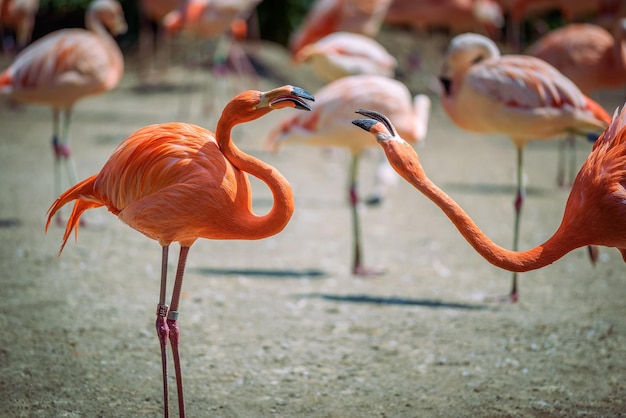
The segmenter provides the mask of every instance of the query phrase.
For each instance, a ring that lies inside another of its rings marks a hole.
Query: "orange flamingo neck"
[[[432,201],[440,207],[472,247],[484,258],[495,266],[511,271],[522,272],[541,268],[554,262],[573,249],[583,246],[576,237],[568,233],[566,228],[561,227],[544,243],[530,250],[517,252],[506,249],[493,242],[474,222],[469,216],[457,203],[430,180],[426,175],[420,163],[417,153],[407,143],[392,139],[381,142],[388,159],[396,171],[411,184]]]
[[[218,122],[216,132],[216,139],[221,151],[233,166],[242,171],[260,179],[266,184],[272,193],[274,202],[272,208],[267,214],[260,216],[253,213],[250,204],[249,215],[240,226],[243,239],[253,240],[269,237],[283,230],[289,221],[294,211],[293,193],[290,185],[286,179],[277,169],[262,161],[241,151],[233,142],[231,136],[232,128],[241,122],[235,118],[237,111],[227,106]],[[259,112],[260,117],[264,112]]]

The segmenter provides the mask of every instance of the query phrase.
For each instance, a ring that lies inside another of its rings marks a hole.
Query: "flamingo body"
[[[626,32],[626,19],[621,19],[612,34],[600,26],[586,23],[571,24],[550,32],[529,47],[527,54],[537,57],[551,64],[572,81],[584,92],[588,94],[600,89],[620,87],[626,84],[626,52],[625,48]]]
[[[292,191],[288,182],[276,169],[261,161],[240,151],[231,141],[231,130],[236,124],[254,120],[273,110],[287,107],[310,110],[306,100],[313,100],[313,96],[298,87],[284,86],[267,92],[247,91],[233,98],[224,109],[218,123],[216,133],[194,125],[182,123],[171,123],[147,126],[134,133],[121,143],[99,173],[84,180],[62,193],[49,209],[46,231],[53,216],[63,206],[75,200],[73,211],[67,223],[59,256],[72,230],[77,229],[82,212],[92,208],[105,206],[121,220],[148,237],[159,242],[162,247],[161,291],[157,311],[156,327],[161,347],[163,378],[164,416],[169,416],[166,344],[170,341],[175,367],[180,417],[185,417],[182,377],[179,349],[178,309],[186,260],[190,246],[199,238],[220,239],[259,239],[276,234],[283,229],[291,217],[294,208]],[[246,173],[256,176],[267,184],[274,196],[274,205],[266,215],[258,216],[252,212],[250,185]],[[170,305],[165,305],[168,253],[171,242],[181,243],[180,257]]]
[[[455,34],[471,31],[478,31],[495,37],[504,25],[503,11],[499,5],[493,0],[393,0],[387,10],[384,22],[395,25],[406,25],[421,31],[444,28]]]
[[[298,63],[309,62],[317,74],[326,81],[329,82],[345,76],[367,74],[393,77],[398,62],[383,46],[373,39],[364,35],[347,32],[334,32],[315,42],[305,46],[296,54],[294,61]]]

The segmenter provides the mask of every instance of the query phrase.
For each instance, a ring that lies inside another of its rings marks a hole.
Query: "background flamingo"
[[[348,174],[348,192],[352,216],[353,254],[352,273],[356,275],[366,275],[378,272],[363,265],[360,225],[358,213],[359,194],[357,190],[358,168],[359,161],[364,151],[376,145],[370,135],[355,133],[349,123],[353,115],[354,106],[365,105],[395,115],[400,130],[409,141],[416,142],[425,138],[430,110],[430,99],[423,94],[412,98],[408,88],[398,81],[384,77],[369,75],[360,75],[341,78],[327,85],[316,93],[316,100],[312,112],[288,119],[282,122],[280,126],[270,134],[267,140],[268,145],[275,149],[284,144],[296,144],[346,148],[350,152],[351,158]]]
[[[587,97],[568,79],[545,61],[529,56],[514,55],[502,56],[494,42],[484,36],[470,33],[453,38],[446,52],[440,78],[445,91],[442,100],[443,109],[459,127],[473,132],[506,134],[512,138],[517,154],[517,180],[513,240],[513,251],[518,250],[520,215],[525,193],[523,183],[523,148],[531,139],[550,139],[570,132],[583,133],[590,131],[600,131],[608,125],[610,117],[598,104]],[[518,297],[517,276],[514,272],[510,297],[514,302]]]
[[[397,60],[377,41],[367,36],[349,32],[335,32],[305,46],[295,55],[294,60],[296,64],[309,63],[317,75],[326,82],[330,82],[342,77],[353,75],[369,74],[393,77],[397,66]]]
[[[374,38],[378,33],[391,0],[316,0],[301,24],[291,35],[289,46],[293,57],[305,46],[316,41],[329,34],[342,31],[362,34]]]
[[[415,150],[402,139],[386,116],[374,111],[360,110],[356,111],[369,119],[354,119],[354,124],[371,133],[378,141],[395,170],[412,185],[441,208],[464,237],[481,256],[494,265],[515,272],[522,272],[540,268],[552,263],[574,249],[589,245],[600,245],[617,248],[626,262],[626,215],[623,184],[626,180],[626,113],[623,108],[621,114],[616,114],[606,131],[598,140],[576,178],[566,205],[561,224],[557,230],[545,243],[527,251],[510,251],[499,246],[485,235],[461,207],[426,176]]]
[[[85,22],[87,29],[67,29],[54,32],[36,41],[16,56],[15,60],[0,76],[0,92],[9,94],[12,98],[22,102],[47,105],[52,108],[53,118],[53,135],[52,142],[55,159],[55,194],[59,195],[62,189],[61,166],[65,164],[70,184],[76,183],[77,179],[75,167],[71,157],[69,142],[69,130],[72,111],[76,102],[85,97],[103,93],[116,87],[123,74],[124,63],[122,53],[107,29],[116,35],[125,32],[127,27],[120,4],[112,0],[94,0],[86,11]],[[62,113],[63,118],[61,130],[59,120]]]
[[[39,0],[0,0],[0,41],[3,43],[2,48],[5,52],[5,37],[7,30],[15,33],[15,43],[14,47],[16,51],[20,51],[31,42],[34,25],[36,16],[39,9]]]
[[[551,31],[529,47],[526,53],[539,58],[551,64],[576,84],[582,92],[588,95],[601,89],[620,87],[626,85],[626,58],[624,41],[626,37],[626,19],[620,19],[615,26],[613,35],[603,28],[597,25],[584,23],[573,24]],[[569,145],[572,151],[570,156],[569,179],[570,185],[576,172],[574,147],[575,143],[575,137],[571,136],[563,142]],[[563,159],[560,153],[558,175],[557,179],[560,185],[565,183],[565,177]]]
[[[169,34],[176,34],[179,40],[190,43],[187,48],[187,60],[189,64],[192,60],[191,53],[200,51],[200,61],[208,55],[205,49],[209,45],[208,62],[212,69],[211,82],[211,91],[215,93],[215,88],[221,88],[226,96],[230,95],[226,89],[230,84],[225,77],[228,63],[233,66],[238,76],[244,76],[255,77],[256,73],[249,59],[238,42],[247,35],[247,20],[261,0],[186,0],[182,6],[166,15],[163,21],[163,25]],[[214,102],[208,105],[214,109],[218,104]]]
[[[473,31],[483,33],[493,38],[499,38],[500,32],[504,25],[504,18],[502,8],[493,0],[392,0],[384,19],[385,23],[396,25],[409,26],[420,31],[425,31],[433,29],[448,29],[453,35],[469,31]]]
[[[158,241],[162,248],[161,285],[156,324],[162,355],[164,402],[165,417],[169,415],[168,400],[166,347],[169,338],[174,359],[180,416],[185,416],[179,348],[178,308],[185,266],[189,248],[198,238],[217,239],[261,239],[278,233],[286,226],[293,212],[292,190],[288,182],[276,169],[253,157],[242,153],[231,141],[231,130],[236,124],[254,120],[273,110],[284,108],[311,109],[305,100],[313,100],[313,96],[298,87],[284,86],[267,92],[247,91],[233,98],[224,108],[215,133],[191,124],[175,123],[148,126],[134,133],[121,143],[99,173],[86,179],[64,192],[50,207],[46,229],[55,213],[64,205],[75,200],[73,212],[67,224],[60,253],[73,229],[77,228],[81,214],[88,209],[104,206],[121,220],[150,238]],[[266,215],[258,216],[252,212],[251,189],[246,173],[252,174],[265,182],[273,193],[274,205]],[[177,241],[181,247],[171,304],[167,307],[165,299],[169,245]]]
[[[171,12],[183,6],[185,0],[139,0],[139,18],[138,61],[138,73],[140,85],[145,86],[155,83],[161,82],[163,77],[168,70],[171,63],[172,37],[165,29],[163,25],[164,18]],[[151,70],[153,66],[155,71]]]

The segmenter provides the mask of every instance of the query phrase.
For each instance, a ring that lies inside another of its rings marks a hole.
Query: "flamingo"
[[[621,87],[626,85],[626,43],[626,19],[620,19],[615,26],[613,35],[602,27],[594,24],[582,23],[571,24],[550,32],[541,38],[528,48],[527,54],[540,58],[552,65],[577,85],[583,93],[588,95],[600,89]],[[572,151],[570,161],[570,179],[575,173],[574,165],[576,160]],[[564,167],[559,163],[558,182],[564,184]],[[570,137],[564,141],[573,149],[575,144],[574,137]]]
[[[62,191],[61,169],[64,164],[71,184],[77,183],[77,176],[69,145],[69,128],[73,108],[77,101],[85,97],[106,92],[116,87],[123,74],[124,63],[121,51],[107,29],[115,35],[125,32],[127,27],[120,4],[112,0],[94,0],[86,10],[85,21],[87,29],[66,29],[53,32],[33,43],[16,56],[14,61],[0,76],[0,93],[8,93],[12,99],[23,102],[46,105],[52,107],[53,123],[53,131],[52,142],[55,160],[55,196]],[[63,118],[61,132],[59,128],[61,114]]]
[[[16,51],[20,51],[31,42],[34,25],[36,16],[39,9],[39,0],[0,0],[0,34],[3,38],[5,29],[9,29],[15,32]],[[5,39],[0,39],[3,43]]]
[[[504,16],[500,5],[493,0],[392,0],[384,19],[385,23],[396,25],[406,25],[421,31],[437,28],[443,28],[448,29],[454,34],[462,33],[468,31],[478,31],[483,32],[491,37],[499,37],[499,33],[504,25]]]
[[[166,31],[163,25],[163,19],[171,12],[183,6],[184,0],[139,0],[139,15],[140,23],[139,27],[138,58],[138,73],[140,84],[146,86],[150,84],[153,77],[159,77],[163,76],[170,66],[171,44],[171,36]],[[153,59],[157,75],[150,74],[150,67]]]
[[[530,56],[514,55],[501,56],[496,44],[488,38],[478,34],[469,33],[459,35],[452,39],[446,52],[440,78],[445,91],[442,100],[443,109],[459,127],[472,132],[506,134],[512,138],[517,154],[517,190],[514,204],[515,210],[513,240],[513,250],[517,251],[521,208],[524,200],[523,171],[523,148],[532,139],[550,139],[566,133],[585,133],[591,131],[601,132],[610,123],[610,117],[602,107],[581,92],[574,83],[545,61]],[[513,273],[510,301],[518,301],[517,274]]]
[[[398,61],[377,41],[365,35],[348,32],[334,32],[316,41],[305,46],[294,56],[294,63],[299,64],[309,62],[316,74],[326,82],[330,82],[349,75],[369,74],[393,77]]]
[[[246,20],[261,0],[186,0],[182,7],[172,11],[164,17],[163,22],[165,29],[170,35],[175,34],[197,43],[209,40],[214,42],[212,56],[210,62],[213,68],[213,76],[217,78],[225,75],[227,62],[232,63],[239,75],[247,74],[253,76],[257,75],[254,68],[245,52],[236,41],[241,40],[240,36],[245,36],[247,32]],[[216,87],[223,87],[228,83],[222,82],[216,82]],[[211,104],[214,108],[216,103]]]
[[[595,143],[592,151],[576,177],[566,204],[561,224],[555,233],[543,244],[526,251],[511,251],[496,244],[483,232],[457,203],[429,179],[421,166],[417,152],[403,140],[386,116],[376,111],[364,110],[356,111],[367,118],[353,120],[354,124],[373,135],[377,140],[397,173],[442,209],[466,240],[482,257],[495,266],[514,272],[523,272],[541,268],[555,262],[570,251],[584,246],[597,245],[617,248],[626,262],[626,193],[624,189],[626,182],[626,114],[624,106],[620,114],[616,111],[610,124],[601,137]]]
[[[289,47],[294,57],[304,46],[317,41],[327,35],[332,33],[341,31],[361,34],[371,37],[375,37],[379,31],[384,17],[391,0],[316,0],[299,27],[293,32],[289,42]]]
[[[170,341],[175,368],[180,418],[185,416],[179,348],[178,308],[187,256],[191,245],[199,238],[227,240],[235,239],[256,240],[277,234],[287,225],[294,208],[292,190],[288,182],[275,168],[239,150],[232,142],[231,131],[235,125],[257,119],[275,109],[290,108],[310,110],[306,100],[314,100],[313,96],[298,87],[285,86],[265,92],[247,91],[236,96],[226,105],[217,124],[216,133],[191,124],[181,123],[167,123],[144,127],[125,139],[117,148],[99,173],[84,180],[67,190],[53,203],[48,212],[46,231],[54,214],[67,203],[75,201],[74,209],[67,223],[59,257],[74,227],[77,233],[80,215],[86,210],[103,206],[128,225],[162,245],[162,263],[160,297],[157,307],[156,326],[161,349],[163,377],[164,415],[169,416],[167,376],[167,341]],[[274,205],[266,215],[258,216],[252,212],[250,184],[246,172],[264,181],[273,193]],[[170,306],[165,301],[169,245],[174,242],[180,243],[179,261]]]
[[[267,139],[267,145],[275,150],[281,145],[287,143],[346,148],[351,154],[348,176],[348,191],[352,217],[353,253],[352,274],[357,275],[370,275],[380,273],[378,270],[364,266],[362,259],[361,232],[357,206],[360,200],[357,191],[358,166],[361,156],[366,149],[377,146],[368,134],[356,135],[351,131],[349,123],[353,116],[352,109],[356,106],[365,105],[394,115],[398,122],[399,129],[408,140],[415,142],[423,140],[426,134],[430,108],[430,99],[424,95],[418,95],[413,98],[405,85],[398,81],[386,77],[370,75],[360,75],[341,78],[325,86],[315,94],[316,100],[312,112],[288,119],[282,122],[279,127],[271,132]]]

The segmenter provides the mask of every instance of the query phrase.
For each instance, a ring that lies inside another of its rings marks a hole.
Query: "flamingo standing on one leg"
[[[75,200],[74,209],[68,221],[59,255],[73,229],[77,228],[81,214],[88,209],[105,206],[121,220],[150,238],[158,241],[162,247],[161,291],[157,311],[156,327],[161,345],[165,417],[169,415],[168,400],[166,347],[169,337],[175,366],[180,418],[185,416],[179,346],[178,308],[186,260],[190,246],[199,238],[255,240],[271,236],[280,232],[287,224],[292,214],[294,206],[291,187],[287,181],[276,169],[261,161],[240,151],[232,142],[231,131],[235,125],[256,119],[275,109],[290,108],[311,110],[305,100],[313,100],[313,96],[298,87],[284,86],[267,92],[247,91],[233,98],[225,107],[217,125],[216,133],[191,124],[173,123],[147,126],[134,133],[121,143],[99,173],[82,181],[62,194],[49,209],[46,231],[54,214],[64,205]],[[258,216],[252,212],[251,190],[246,172],[264,181],[273,193],[274,205],[266,215]],[[165,301],[168,248],[173,241],[181,245],[177,272],[170,307]]]
[[[615,88],[626,85],[626,19],[620,19],[615,26],[613,34],[598,25],[581,23],[571,24],[550,32],[530,46],[526,53],[544,60],[555,67],[578,86],[584,94],[588,95],[600,89]],[[574,146],[576,141],[572,136],[562,142],[569,145],[572,150],[569,165],[570,174],[569,178],[570,184],[576,172]],[[560,185],[565,185],[565,170],[562,153],[560,151],[557,180]]]
[[[624,189],[626,182],[626,112],[623,108],[620,114],[616,112],[611,123],[603,134],[596,142],[592,151],[576,177],[566,204],[562,221],[558,229],[545,243],[527,251],[510,251],[499,246],[486,236],[459,205],[428,178],[421,165],[417,152],[402,139],[387,117],[375,111],[357,110],[368,119],[357,119],[352,123],[374,135],[395,170],[407,181],[441,208],[463,236],[480,255],[495,266],[515,272],[522,272],[540,268],[552,263],[574,249],[591,245],[599,245],[617,248],[626,262],[626,193]]]
[[[518,249],[520,214],[524,198],[523,175],[523,148],[531,139],[550,139],[570,132],[579,133],[604,130],[610,121],[610,116],[595,102],[583,94],[574,83],[545,61],[530,56],[514,55],[501,56],[496,44],[488,38],[478,34],[468,33],[453,38],[446,52],[440,78],[445,91],[442,100],[443,109],[459,127],[473,132],[506,134],[512,138],[517,151],[517,189],[515,201],[515,211],[513,241],[513,251]],[[515,302],[518,297],[517,276],[514,272],[510,299]]]
[[[0,93],[7,93],[13,98],[21,102],[47,105],[52,108],[53,120],[53,136],[52,141],[55,159],[55,196],[62,192],[61,166],[65,164],[70,184],[75,184],[77,180],[75,167],[71,157],[69,142],[69,129],[72,110],[76,102],[85,97],[103,93],[112,89],[117,85],[123,74],[124,63],[122,54],[117,44],[107,30],[116,35],[125,32],[127,27],[121,6],[116,0],[94,0],[86,10],[85,22],[87,29],[67,29],[56,31],[36,41],[17,55],[13,63],[0,76]],[[59,121],[61,114],[63,118],[61,131]]]
[[[376,145],[369,134],[355,135],[349,124],[353,117],[352,109],[356,106],[366,106],[393,114],[398,121],[398,126],[404,137],[413,142],[423,140],[426,134],[430,108],[430,99],[424,95],[418,95],[413,98],[407,88],[400,82],[386,77],[369,75],[343,77],[327,85],[315,94],[316,100],[312,112],[294,117],[286,120],[270,134],[267,140],[268,145],[276,149],[280,145],[288,143],[312,145],[326,147],[342,147],[348,149],[351,155],[348,179],[349,199],[352,214],[353,254],[352,273],[356,275],[367,275],[379,272],[363,265],[360,226],[358,211],[359,196],[357,190],[358,165],[362,152]]]

